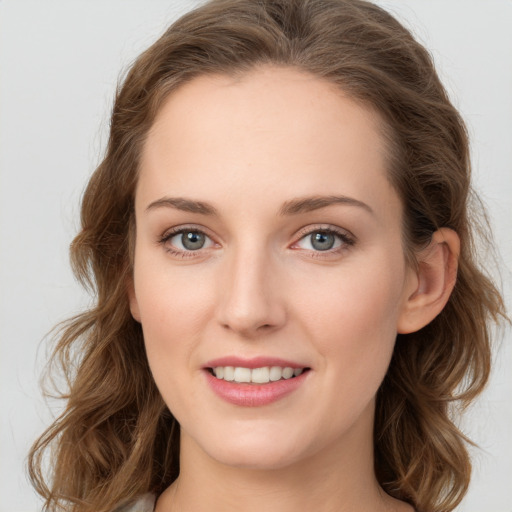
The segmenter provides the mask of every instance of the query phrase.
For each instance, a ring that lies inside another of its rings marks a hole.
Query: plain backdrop
[[[52,326],[84,307],[88,300],[69,271],[67,248],[78,226],[79,200],[88,176],[99,162],[107,134],[109,111],[118,77],[140,51],[146,48],[172,20],[195,5],[193,1],[95,0],[0,0],[0,431],[0,512],[35,512],[41,508],[38,499],[28,484],[24,464],[29,446],[59,408],[53,403],[45,404],[37,384],[46,356],[45,335]],[[512,232],[512,0],[392,0],[380,2],[405,22],[430,49],[453,100],[466,119],[471,134],[476,186],[488,205],[503,261],[501,271],[509,309],[511,304]],[[471,489],[458,512],[512,512],[512,356],[510,331],[506,332],[497,356],[491,385],[464,423],[464,429],[481,447],[473,450],[475,473]]]

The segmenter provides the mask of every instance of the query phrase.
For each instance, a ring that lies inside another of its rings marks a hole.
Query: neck
[[[180,477],[159,497],[156,512],[233,512],[241,510],[245,512],[295,512],[299,510],[314,510],[318,512],[355,512],[372,510],[372,512],[413,511],[409,506],[390,497],[381,489],[375,477],[373,463],[372,424],[363,431],[359,429],[308,457],[279,468],[254,469],[229,466],[210,457],[192,439],[182,432],[180,451]]]

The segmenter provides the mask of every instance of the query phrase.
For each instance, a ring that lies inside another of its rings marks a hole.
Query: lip
[[[217,378],[210,372],[211,368],[222,366],[244,367],[252,369],[269,366],[276,366],[296,368],[310,368],[303,365],[277,358],[259,357],[248,359],[228,356],[210,361],[202,369],[210,389],[221,399],[231,404],[243,407],[259,407],[268,405],[282,399],[296,390],[303,384],[311,371],[305,371],[300,376],[262,384],[250,383],[238,383]]]

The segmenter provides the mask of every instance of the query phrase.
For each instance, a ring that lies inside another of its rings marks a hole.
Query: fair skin
[[[376,392],[386,373],[397,332],[413,332],[432,320],[445,304],[454,283],[459,240],[451,230],[436,231],[429,247],[418,254],[419,264],[414,270],[405,263],[402,236],[402,206],[387,178],[386,155],[379,116],[350,99],[329,83],[294,69],[263,67],[236,79],[224,76],[201,76],[172,93],[160,110],[143,150],[135,203],[136,235],[133,282],[129,292],[132,315],[142,324],[149,363],[158,388],[181,427],[180,478],[158,498],[156,512],[274,511],[412,511],[410,506],[387,495],[379,486],[373,471],[373,422]],[[283,360],[302,374],[276,383],[239,383],[217,378],[211,366],[229,366],[232,357],[238,357],[233,366],[262,367],[272,359]],[[285,393],[266,393],[265,389],[285,389]]]

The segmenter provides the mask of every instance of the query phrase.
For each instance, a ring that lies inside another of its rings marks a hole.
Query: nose
[[[284,302],[284,294],[275,264],[272,264],[271,259],[260,252],[250,251],[240,251],[225,262],[225,268],[219,288],[220,297],[217,314],[218,321],[223,328],[246,338],[254,338],[280,329],[286,322],[286,308]]]

